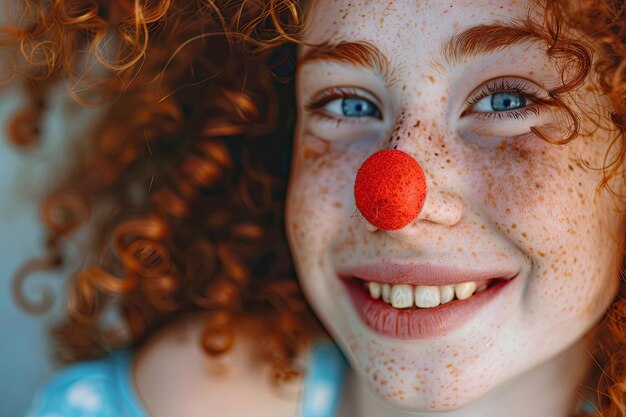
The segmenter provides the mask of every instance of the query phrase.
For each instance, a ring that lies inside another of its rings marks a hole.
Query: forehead
[[[347,41],[371,41],[388,56],[411,56],[411,62],[419,64],[420,59],[433,59],[433,55],[452,35],[472,26],[497,22],[506,23],[512,20],[522,20],[527,17],[531,2],[527,0],[507,1],[479,0],[475,1],[405,0],[388,1],[372,0],[353,1],[349,0],[316,0],[308,4],[308,20],[304,38],[306,43],[313,43]],[[307,48],[303,47],[300,53],[306,53]]]

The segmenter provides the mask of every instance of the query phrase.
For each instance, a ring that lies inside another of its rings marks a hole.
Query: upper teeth
[[[396,308],[407,308],[415,306],[422,308],[434,307],[448,302],[454,299],[455,295],[457,299],[462,300],[469,298],[475,293],[481,292],[487,288],[487,284],[482,284],[479,288],[474,280],[454,285],[432,286],[415,286],[407,284],[392,285],[388,284],[382,284],[375,282],[368,282],[367,284],[371,298],[380,299]]]

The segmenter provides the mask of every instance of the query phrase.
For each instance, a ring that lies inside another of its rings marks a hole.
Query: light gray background
[[[24,261],[44,253],[42,244],[43,230],[38,219],[38,210],[42,192],[48,184],[58,180],[62,167],[68,165],[67,148],[71,142],[68,138],[81,139],[80,132],[93,121],[94,110],[86,110],[69,118],[64,116],[67,112],[68,101],[63,84],[59,86],[50,93],[50,105],[43,127],[45,133],[41,145],[28,152],[19,151],[6,141],[6,117],[13,111],[21,106],[24,101],[17,81],[0,90],[0,326],[0,417],[19,417],[23,416],[37,388],[51,373],[56,366],[52,363],[48,331],[51,323],[59,317],[64,305],[64,287],[68,273],[38,274],[29,279],[26,293],[36,300],[43,287],[55,293],[55,304],[53,310],[42,316],[34,316],[21,311],[14,302],[11,290],[11,282],[15,273]]]

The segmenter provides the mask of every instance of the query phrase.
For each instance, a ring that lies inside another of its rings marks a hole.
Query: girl
[[[64,258],[63,242],[88,224],[94,240],[68,287],[68,318],[53,331],[62,361],[78,363],[54,376],[37,395],[28,416],[133,416],[280,415],[405,416],[521,416],[624,415],[624,303],[620,297],[624,228],[624,142],[626,138],[626,25],[621,1],[420,2],[416,1],[364,2],[338,1],[118,2],[26,2],[19,25],[6,31],[17,42],[33,105],[15,116],[10,127],[16,144],[32,143],[51,79],[66,78],[77,100],[107,103],[89,148],[77,154],[75,166],[43,204],[43,220],[49,231],[47,259],[27,263],[14,282],[18,299],[27,304],[19,289],[32,269],[58,267]],[[342,359],[327,345],[298,288],[351,365],[343,383]],[[293,281],[285,233],[300,286]]]

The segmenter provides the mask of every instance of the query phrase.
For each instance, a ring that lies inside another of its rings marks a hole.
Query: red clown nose
[[[407,225],[417,217],[423,206],[426,196],[426,182],[424,172],[416,160],[409,155],[399,150],[391,149],[379,151],[372,155],[363,163],[356,176],[354,191],[355,195],[356,205],[366,220],[376,227],[383,230],[397,230]]]

